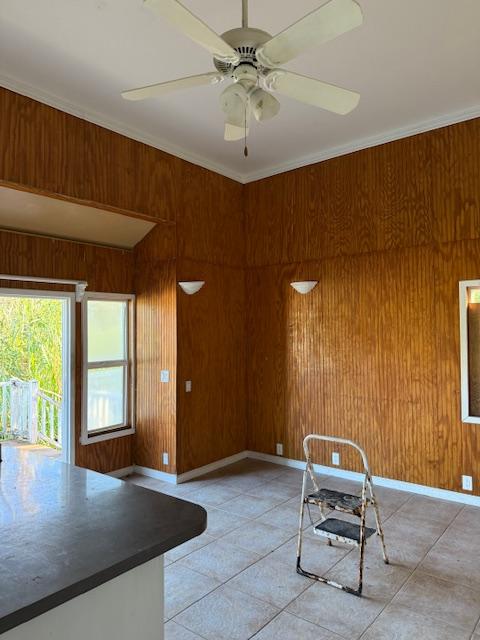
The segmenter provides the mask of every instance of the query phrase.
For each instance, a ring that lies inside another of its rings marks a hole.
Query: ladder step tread
[[[334,509],[357,515],[361,515],[361,509],[362,501],[361,497],[339,491],[332,490],[325,488],[323,488],[318,491],[312,493],[307,496],[307,501],[311,504],[321,502],[327,505],[330,509]]]
[[[314,526],[314,530],[317,535],[329,537],[327,534],[341,537],[358,543],[360,542],[360,525],[350,522],[334,518],[327,518],[326,520]],[[367,539],[377,531],[369,527],[365,527],[365,538]]]

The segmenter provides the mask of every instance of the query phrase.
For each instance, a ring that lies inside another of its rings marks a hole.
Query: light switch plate
[[[161,383],[168,383],[170,378],[169,374],[169,370],[162,370],[161,372],[160,379]]]
[[[188,393],[190,393],[192,389],[192,381],[190,380],[186,380],[185,383],[185,391]]]
[[[337,452],[332,452],[332,464],[337,466],[340,465],[340,454]]]
[[[470,476],[462,475],[462,489],[466,491],[473,491],[473,481],[472,476]]]

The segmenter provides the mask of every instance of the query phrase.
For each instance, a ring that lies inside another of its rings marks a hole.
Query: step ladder
[[[389,564],[380,517],[378,502],[375,497],[371,475],[366,454],[360,446],[350,440],[329,436],[310,434],[303,441],[306,463],[303,475],[297,549],[297,573],[304,576],[343,590],[354,595],[361,596],[363,584],[364,558],[367,539],[375,534],[380,537],[384,563]],[[359,576],[357,589],[347,586],[303,569],[301,563],[301,557],[303,537],[303,527],[305,508],[308,510],[314,534],[325,539],[328,545],[338,542],[359,548]],[[314,440],[332,442],[353,447],[360,454],[365,472],[360,496],[320,487],[314,471],[309,444]],[[368,507],[373,507],[375,516],[376,528],[366,527],[366,515]],[[327,512],[337,512],[358,518],[358,522],[327,516]],[[321,521],[315,524],[310,511],[310,506],[318,507]],[[307,493],[308,479],[313,484],[312,493]]]

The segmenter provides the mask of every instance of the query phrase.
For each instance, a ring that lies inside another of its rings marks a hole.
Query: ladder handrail
[[[368,460],[365,452],[358,444],[351,440],[339,437],[316,434],[308,434],[303,441],[303,446],[306,459],[308,462],[311,458],[309,446],[309,440],[317,440],[337,443],[353,447],[360,453],[366,475],[371,476]]]

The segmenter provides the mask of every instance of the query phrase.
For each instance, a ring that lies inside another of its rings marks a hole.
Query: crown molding
[[[119,134],[157,149],[241,183],[244,183],[244,176],[226,167],[160,138],[149,136],[137,130],[109,118],[105,115],[79,106],[36,87],[16,80],[0,73],[0,86],[64,112],[112,131]]]
[[[392,130],[373,136],[358,139],[347,144],[334,147],[315,153],[299,157],[293,160],[273,165],[259,171],[250,173],[242,176],[244,184],[256,181],[299,168],[387,143],[462,122],[480,117],[480,105],[470,109],[447,114],[422,121],[412,125]]]
[[[245,184],[263,179],[299,168],[365,149],[377,146],[397,140],[480,117],[480,105],[464,110],[427,119],[414,124],[371,136],[358,139],[343,145],[333,147],[264,168],[258,171],[249,173],[239,173],[223,165],[214,162],[205,157],[173,144],[161,138],[149,136],[97,112],[86,109],[42,90],[4,75],[0,74],[0,86],[115,132],[137,141],[148,145],[236,181]]]

